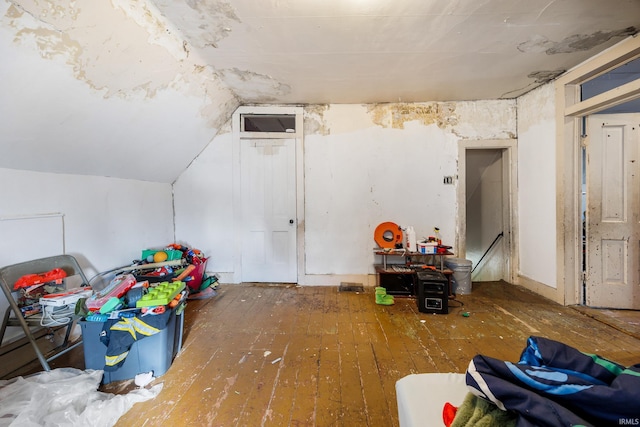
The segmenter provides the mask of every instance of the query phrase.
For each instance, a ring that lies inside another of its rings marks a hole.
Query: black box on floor
[[[385,288],[388,295],[414,295],[414,288],[415,272],[407,268],[408,271],[404,272],[386,271],[380,272],[378,275],[379,280],[377,285]]]
[[[448,314],[448,298],[449,290],[448,281],[445,275],[441,272],[428,270],[429,271],[421,271],[416,273],[416,280],[418,307],[419,311],[425,313],[429,313]]]

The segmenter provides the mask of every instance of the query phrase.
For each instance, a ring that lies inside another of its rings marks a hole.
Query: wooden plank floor
[[[478,353],[517,362],[528,336],[536,335],[562,341],[583,351],[600,355],[626,365],[640,363],[640,338],[569,307],[563,307],[515,286],[502,282],[474,283],[472,294],[460,296],[448,315],[420,314],[414,299],[398,298],[393,306],[376,306],[372,287],[362,293],[339,292],[337,287],[315,287],[239,285],[221,285],[218,296],[210,300],[190,301],[187,307],[183,349],[167,373],[154,381],[164,383],[162,393],[153,400],[137,404],[118,421],[118,426],[398,426],[395,386],[397,380],[411,373],[440,372],[464,372],[470,359]],[[105,391],[121,392],[132,386],[132,381],[107,385]],[[640,333],[640,312],[628,312],[635,316],[629,327]]]

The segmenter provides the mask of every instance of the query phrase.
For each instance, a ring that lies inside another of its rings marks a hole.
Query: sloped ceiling
[[[636,32],[640,25],[640,0],[446,0],[233,0],[110,0],[0,0],[0,98],[0,139],[3,150],[0,167],[172,182],[223,127],[237,106],[246,103],[293,103],[298,104],[404,102],[515,98]]]

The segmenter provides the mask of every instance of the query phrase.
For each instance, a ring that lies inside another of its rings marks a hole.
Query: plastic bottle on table
[[[406,249],[409,251],[413,252],[417,251],[417,240],[415,231],[413,227],[414,226],[408,226],[406,229]]]

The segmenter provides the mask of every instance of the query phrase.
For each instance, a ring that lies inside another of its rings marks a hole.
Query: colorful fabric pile
[[[518,364],[481,355],[475,356],[470,363],[466,375],[467,386],[473,394],[491,403],[496,407],[513,415],[517,427],[543,426],[548,427],[581,426],[599,426],[640,425],[640,364],[625,367],[594,354],[587,354],[560,342],[540,337],[529,337]],[[457,414],[452,425],[456,426]]]

